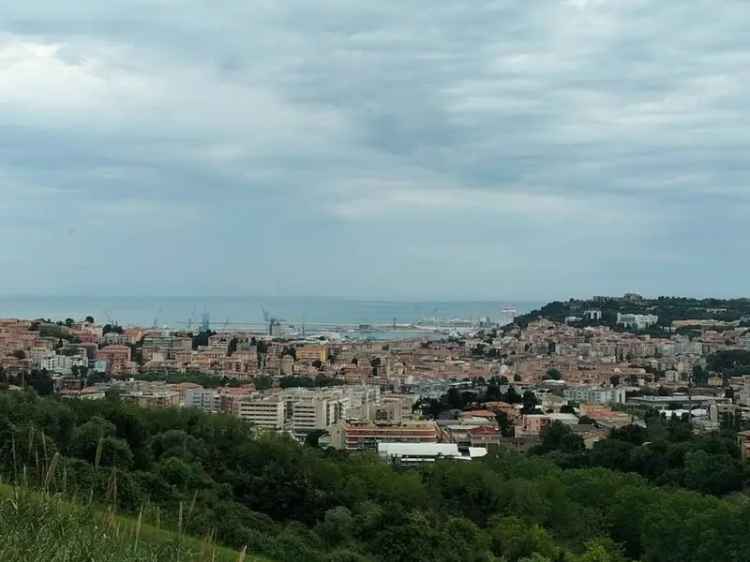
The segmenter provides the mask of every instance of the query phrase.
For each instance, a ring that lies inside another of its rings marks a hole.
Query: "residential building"
[[[334,427],[331,433],[331,442],[335,448],[354,450],[375,450],[379,442],[402,443],[437,443],[439,434],[437,425],[433,422],[408,422],[400,424],[377,424],[369,422],[343,422]]]
[[[111,345],[98,350],[96,358],[97,361],[106,361],[107,365],[106,372],[115,375],[129,372],[131,365],[131,351],[130,347],[121,345]]]
[[[217,391],[213,389],[207,389],[200,387],[185,390],[183,402],[184,407],[196,408],[209,413],[215,413],[219,411],[219,396]]]
[[[319,361],[324,364],[328,358],[328,346],[324,345],[308,344],[303,345],[295,348],[296,358],[298,361],[311,363],[315,361]]]
[[[545,427],[556,421],[559,421],[564,424],[569,426],[576,425],[578,421],[577,415],[564,414],[534,414],[521,416],[520,420],[515,427],[515,436],[520,437],[539,436]]]
[[[627,328],[633,328],[641,330],[657,324],[658,320],[658,316],[654,315],[628,314],[617,313],[617,324],[624,326]]]
[[[746,462],[750,457],[750,431],[743,431],[737,433],[737,443],[741,454],[741,458]]]
[[[575,401],[581,403],[604,404],[613,403],[624,404],[626,400],[626,389],[623,387],[608,387],[604,388],[596,386],[569,386],[563,390],[563,396],[568,400]]]
[[[284,430],[285,414],[285,406],[284,401],[277,396],[269,397],[245,397],[233,402],[233,414],[252,423],[256,427],[263,430],[280,431]]]
[[[54,373],[58,373],[64,375],[69,375],[73,372],[73,367],[88,367],[88,361],[85,357],[78,355],[71,356],[59,355],[53,355],[44,358],[39,362],[40,368]]]

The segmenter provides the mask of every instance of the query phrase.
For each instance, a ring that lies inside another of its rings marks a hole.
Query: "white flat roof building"
[[[392,462],[410,463],[431,462],[442,459],[459,460],[469,461],[474,459],[484,457],[487,453],[487,449],[480,447],[459,448],[458,444],[438,443],[378,443],[378,453],[380,457]]]

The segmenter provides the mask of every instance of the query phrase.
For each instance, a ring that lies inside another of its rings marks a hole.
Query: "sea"
[[[194,328],[207,324],[214,330],[223,329],[262,328],[273,318],[287,325],[304,326],[313,329],[317,326],[373,326],[414,324],[443,325],[458,321],[477,322],[481,319],[504,323],[508,321],[512,311],[521,314],[539,307],[543,303],[502,301],[415,301],[362,300],[325,297],[113,297],[63,296],[32,296],[14,297],[0,296],[0,318],[45,319],[56,321],[71,318],[78,320],[92,315],[98,323],[116,323],[122,326],[165,327],[172,329]],[[373,329],[373,339],[380,339],[377,333]]]

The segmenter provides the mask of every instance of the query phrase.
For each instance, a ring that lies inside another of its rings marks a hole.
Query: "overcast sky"
[[[395,1],[305,0],[179,1],[25,0],[0,6],[0,293],[131,295],[317,295],[403,299],[530,299],[624,293],[748,296],[750,269],[750,4],[745,0]]]

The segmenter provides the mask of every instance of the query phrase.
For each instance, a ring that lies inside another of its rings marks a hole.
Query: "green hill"
[[[0,485],[0,559],[4,562],[169,562],[197,562],[201,561],[222,562],[259,562],[265,560],[212,544],[207,538],[203,540],[144,524],[135,519],[76,505],[57,496],[49,496],[22,488]]]

